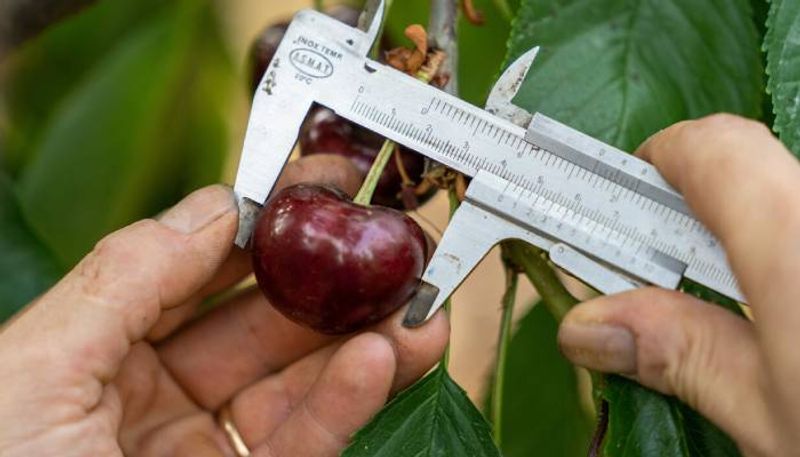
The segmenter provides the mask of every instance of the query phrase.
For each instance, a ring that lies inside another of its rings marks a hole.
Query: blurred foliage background
[[[8,316],[77,262],[103,235],[134,220],[153,215],[194,188],[220,180],[230,139],[227,115],[231,94],[236,88],[235,67],[222,34],[218,9],[210,1],[103,1],[51,27],[3,59],[0,134],[0,196],[3,213],[0,237],[4,254],[0,258],[0,316]]]

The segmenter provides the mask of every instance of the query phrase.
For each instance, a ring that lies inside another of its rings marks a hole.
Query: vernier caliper
[[[422,277],[420,287],[406,314],[407,325],[421,324],[436,311],[494,245],[505,239],[522,239],[548,252],[552,262],[601,292],[609,294],[647,285],[676,289],[684,276],[738,301],[745,302],[720,245],[688,209],[681,195],[668,185],[652,165],[579,132],[541,114],[532,114],[511,103],[539,51],[535,48],[517,59],[497,81],[483,110],[367,57],[380,28],[384,10],[382,1],[371,1],[361,21],[366,25],[358,30],[316,11],[301,11],[294,17],[254,97],[235,186],[241,216],[235,244],[244,247],[248,242],[260,207],[267,200],[297,140],[298,131],[311,105],[317,103],[334,110],[337,114],[473,178],[464,201],[454,215]]]

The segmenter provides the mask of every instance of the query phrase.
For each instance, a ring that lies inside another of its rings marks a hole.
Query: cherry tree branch
[[[38,34],[48,26],[64,17],[77,12],[94,3],[97,0],[2,0],[0,4],[0,62],[7,55],[10,50]]]
[[[449,93],[456,95],[458,91],[458,55],[457,34],[458,0],[432,0],[428,26],[429,46],[446,52],[446,59],[440,73],[449,76],[448,82],[443,89]]]

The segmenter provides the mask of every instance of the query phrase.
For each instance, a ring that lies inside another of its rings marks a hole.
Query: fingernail
[[[237,210],[235,199],[231,188],[223,185],[214,185],[197,190],[166,211],[158,218],[161,223],[177,231],[188,234],[202,229],[226,214]]]
[[[574,363],[587,368],[599,371],[626,374],[636,374],[636,353],[635,340],[631,332],[623,327],[601,323],[571,322],[564,321],[560,327],[558,337],[559,343],[562,353]]]

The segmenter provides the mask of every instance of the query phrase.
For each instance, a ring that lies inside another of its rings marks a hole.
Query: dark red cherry
[[[335,154],[349,158],[364,175],[368,172],[383,144],[384,138],[345,119],[340,117],[328,108],[318,106],[312,109],[303,124],[299,137],[301,154],[305,155],[318,154]],[[393,157],[385,169],[373,195],[373,203],[398,209],[406,209],[401,194],[403,187],[403,177]],[[424,160],[421,155],[401,146],[400,153],[404,170],[412,181],[417,184],[421,181],[424,170]],[[417,202],[422,203],[431,197],[433,192],[419,198]]]
[[[253,235],[253,266],[259,286],[272,305],[290,319],[324,333],[338,334],[352,332],[382,319],[406,303],[415,290],[424,268],[427,247],[424,232],[412,219],[399,211],[375,206],[365,207],[353,203],[341,192],[325,187],[299,184],[282,190],[268,201],[261,214]]]

